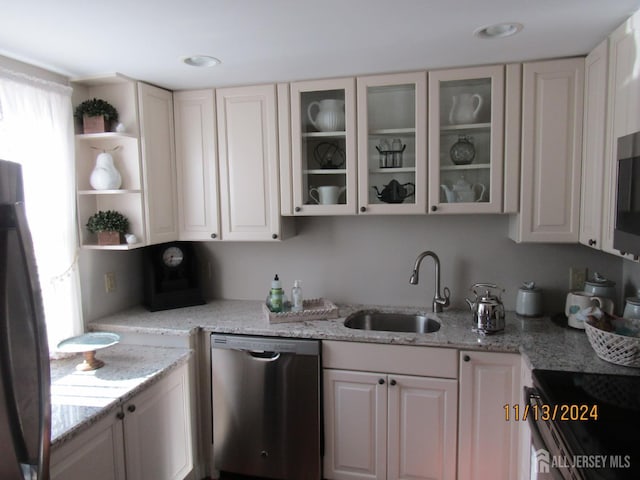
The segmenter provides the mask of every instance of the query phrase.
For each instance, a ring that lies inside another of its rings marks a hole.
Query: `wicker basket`
[[[615,364],[633,367],[640,368],[640,338],[622,335],[602,330],[592,325],[587,321],[584,323],[587,336],[591,345],[599,357],[604,360]]]
[[[338,307],[330,301],[322,298],[316,299],[307,299],[303,300],[303,310],[300,312],[271,312],[265,304],[263,304],[263,311],[271,324],[279,323],[296,322],[327,319],[332,318],[338,318]]]

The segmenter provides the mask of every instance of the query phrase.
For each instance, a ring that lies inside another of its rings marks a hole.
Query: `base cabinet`
[[[511,417],[507,421],[506,410],[513,411],[513,407],[522,403],[520,384],[521,374],[520,355],[502,353],[461,351],[460,356],[460,380],[458,447],[458,480],[510,480],[518,478],[519,460],[520,424]]]
[[[99,421],[88,430],[51,453],[51,480],[84,480],[88,478],[95,480],[182,480],[190,477],[194,467],[188,365],[184,365],[125,403],[119,411]]]

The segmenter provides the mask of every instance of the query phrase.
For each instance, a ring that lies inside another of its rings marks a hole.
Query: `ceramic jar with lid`
[[[639,291],[637,297],[630,297],[626,298],[624,311],[622,316],[625,318],[636,319],[640,319],[640,293]]]
[[[542,291],[535,286],[535,282],[531,281],[532,282],[524,282],[520,289],[518,291],[516,299],[516,313],[521,316],[528,317],[537,317],[542,316]]]
[[[615,304],[616,298],[615,282],[606,278],[597,272],[594,272],[594,279],[585,281],[584,291],[593,296],[603,297],[611,299]]]

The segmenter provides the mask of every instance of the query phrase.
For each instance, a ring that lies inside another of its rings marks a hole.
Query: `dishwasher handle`
[[[280,356],[280,352],[271,351],[255,350],[243,350],[245,353],[255,359],[262,361],[274,361],[278,360]]]

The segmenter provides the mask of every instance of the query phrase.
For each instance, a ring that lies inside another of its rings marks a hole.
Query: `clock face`
[[[162,254],[162,259],[164,264],[168,267],[174,268],[180,266],[184,259],[184,252],[178,246],[172,246],[165,249]]]

